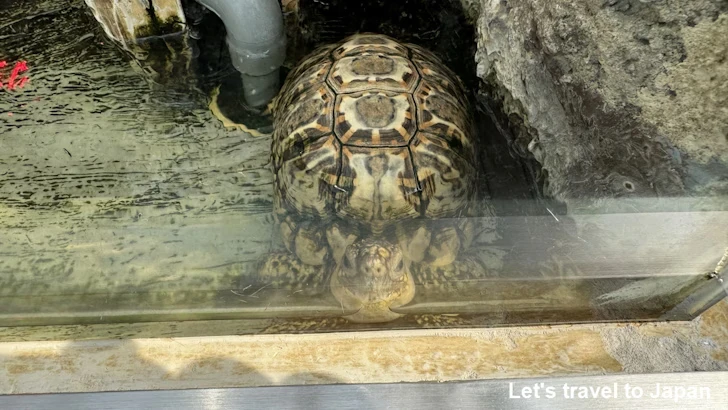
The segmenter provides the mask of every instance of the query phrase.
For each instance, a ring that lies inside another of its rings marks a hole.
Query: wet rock
[[[488,85],[494,99],[502,105],[503,118],[509,118],[516,151],[537,160],[547,176],[546,192],[563,201],[588,198],[676,196],[728,193],[728,2],[719,0],[591,0],[584,1],[562,0],[482,0],[478,22],[478,75]]]

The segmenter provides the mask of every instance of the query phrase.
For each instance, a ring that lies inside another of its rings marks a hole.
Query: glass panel
[[[568,85],[567,60],[544,58],[533,78],[550,76],[563,108],[537,108],[542,94],[518,95],[497,60],[483,58],[489,35],[500,35],[499,26],[484,34],[478,8],[463,8],[462,3],[421,0],[415,2],[283,1],[287,56],[280,71],[282,89],[271,106],[246,104],[244,85],[262,81],[260,73],[242,75],[226,40],[225,13],[214,13],[192,1],[170,1],[137,10],[131,4],[112,10],[103,5],[117,2],[55,0],[37,1],[7,0],[0,13],[0,326],[213,319],[250,319],[249,332],[581,322],[615,320],[691,319],[726,294],[723,278],[728,256],[725,144],[706,145],[708,160],[696,160],[657,131],[644,134],[630,106],[608,112],[613,103]],[[549,55],[535,37],[522,46],[533,56]],[[679,165],[668,169],[655,158]],[[589,133],[569,122],[577,118]]]

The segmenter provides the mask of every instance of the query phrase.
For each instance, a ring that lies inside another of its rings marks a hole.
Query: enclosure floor
[[[82,1],[61,0],[11,1],[0,9],[0,61],[27,61],[29,81],[22,89],[0,91],[0,297],[70,296],[48,311],[74,310],[80,297],[107,294],[109,307],[115,308],[114,298],[122,294],[230,289],[251,264],[271,248],[271,213],[272,178],[269,168],[270,137],[255,137],[238,130],[226,128],[209,112],[207,96],[187,84],[175,84],[174,89],[152,85],[132,62],[107,38]],[[34,306],[34,312],[43,311],[44,306]]]

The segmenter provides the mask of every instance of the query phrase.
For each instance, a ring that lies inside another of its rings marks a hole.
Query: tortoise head
[[[410,269],[410,264],[399,246],[382,239],[363,239],[350,243],[337,263],[331,279],[331,290],[336,299],[347,309],[358,310],[353,314],[345,317],[354,322],[383,322],[395,319],[403,315],[395,313],[390,309],[405,305],[413,299],[415,292],[415,284]]]

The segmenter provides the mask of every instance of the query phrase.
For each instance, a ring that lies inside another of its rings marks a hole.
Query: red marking
[[[20,61],[15,64],[13,68],[9,79],[7,83],[3,84],[2,78],[2,74],[0,72],[0,90],[5,86],[8,90],[13,90],[17,87],[18,88],[23,88],[28,81],[30,77],[24,76],[18,79],[19,74],[28,70],[28,67],[26,61]],[[0,68],[3,68],[7,66],[7,61],[0,61]]]

